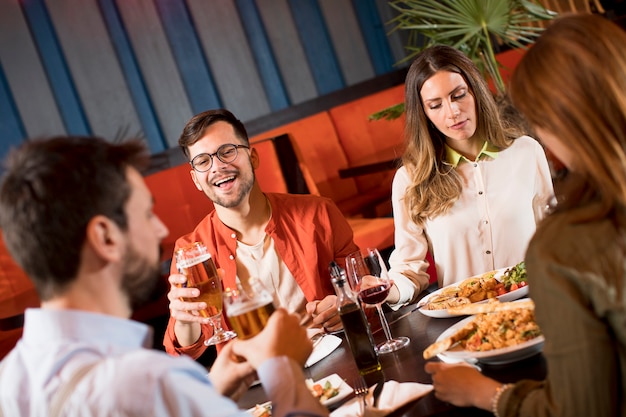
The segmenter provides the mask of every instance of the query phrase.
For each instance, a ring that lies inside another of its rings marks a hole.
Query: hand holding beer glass
[[[207,307],[199,312],[201,316],[209,318],[214,331],[212,337],[204,342],[207,346],[221,343],[236,337],[235,333],[231,331],[225,331],[222,327],[221,320],[223,303],[222,302],[222,284],[212,258],[205,245],[200,242],[195,242],[187,246],[181,248],[176,251],[176,262],[178,271],[187,278],[187,282],[181,285],[184,287],[193,287],[199,289],[200,295],[195,299],[183,298],[183,301],[200,301],[205,302]]]
[[[239,338],[243,340],[251,338],[263,330],[270,316],[275,310],[272,295],[258,278],[251,277],[246,283],[242,284],[238,282],[235,289],[227,288],[224,292],[224,300],[226,312],[230,323]]]

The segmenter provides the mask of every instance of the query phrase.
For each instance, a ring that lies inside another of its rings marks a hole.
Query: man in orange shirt
[[[359,249],[353,241],[353,231],[332,200],[316,196],[263,193],[256,180],[254,171],[260,162],[257,152],[250,148],[247,133],[242,123],[229,111],[221,109],[203,112],[195,116],[187,123],[178,142],[191,164],[191,177],[198,189],[204,192],[216,208],[204,218],[193,232],[178,239],[174,250],[196,241],[204,242],[219,268],[223,270],[223,287],[235,287],[237,280],[244,281],[253,276],[259,278],[272,291],[279,307],[302,314],[304,325],[323,328],[330,331],[341,329],[341,323],[336,309],[334,293],[328,273],[328,265],[333,259],[343,266],[346,255]],[[164,339],[165,350],[172,354],[186,354],[196,359],[206,350],[204,343],[212,331],[208,320],[197,313],[206,306],[203,302],[183,302],[181,298],[192,298],[198,295],[198,289],[177,287],[187,280],[178,273],[173,262],[169,281],[171,285],[169,293],[171,315]]]

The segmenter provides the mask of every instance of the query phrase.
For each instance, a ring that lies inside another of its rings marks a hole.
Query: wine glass
[[[239,338],[243,340],[253,337],[261,331],[265,326],[270,316],[275,310],[273,295],[263,284],[259,278],[251,277],[243,284],[238,281],[236,288],[226,288],[224,292],[224,306],[229,322]]]
[[[196,298],[183,298],[184,301],[201,301],[206,303],[207,307],[199,312],[201,316],[209,318],[210,323],[214,330],[211,338],[208,339],[203,343],[208,346],[222,343],[236,337],[236,333],[232,331],[225,331],[222,326],[222,310],[223,306],[222,297],[222,284],[215,265],[212,258],[205,245],[201,242],[194,242],[187,246],[181,248],[176,251],[176,260],[177,268],[187,279],[186,283],[182,284],[182,287],[198,288],[200,295]]]
[[[346,258],[346,272],[352,288],[358,295],[360,300],[367,305],[374,305],[376,308],[380,317],[381,324],[387,340],[376,346],[378,353],[389,353],[400,349],[408,345],[410,341],[408,337],[400,337],[392,338],[390,330],[382,308],[382,304],[386,298],[391,287],[387,272],[386,266],[378,250],[374,248],[367,248],[363,252],[359,251],[349,254]]]

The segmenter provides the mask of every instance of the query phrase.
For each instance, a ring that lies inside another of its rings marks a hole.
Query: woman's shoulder
[[[542,148],[541,144],[534,138],[530,136],[526,135],[522,135],[514,140],[510,148],[515,148],[513,147],[522,148],[526,148],[531,149]]]
[[[511,157],[520,158],[520,155],[525,155],[530,158],[545,158],[545,152],[541,144],[537,140],[530,136],[524,135],[515,139],[509,147],[503,151],[502,151],[504,155],[510,155]],[[513,156],[511,155],[516,154]]]

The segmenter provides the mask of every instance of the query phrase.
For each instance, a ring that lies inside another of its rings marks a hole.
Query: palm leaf
[[[500,73],[494,50],[494,40],[503,45],[519,48],[523,48],[532,43],[541,33],[542,29],[537,23],[545,20],[552,19],[556,14],[547,10],[535,1],[529,0],[390,0],[389,5],[399,13],[389,23],[392,27],[391,32],[402,30],[409,31],[408,43],[405,48],[409,54],[398,63],[403,63],[413,59],[423,48],[436,44],[446,44],[461,50],[473,60],[486,77],[492,79],[499,93],[503,93],[505,88]],[[419,43],[421,39],[420,34],[426,37],[426,41]]]

